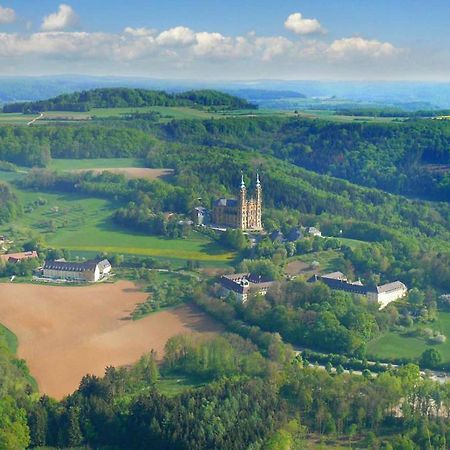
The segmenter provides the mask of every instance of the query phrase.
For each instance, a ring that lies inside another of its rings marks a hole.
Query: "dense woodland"
[[[0,430],[0,442],[8,444],[3,448],[17,448],[49,446],[70,447],[85,445],[101,449],[139,449],[143,448],[168,449],[256,449],[305,448],[309,432],[324,440],[338,438],[342,446],[352,443],[359,448],[404,450],[446,449],[450,434],[448,422],[450,404],[448,386],[422,379],[417,366],[410,365],[375,376],[368,373],[361,377],[340,372],[333,375],[326,371],[310,367],[301,358],[293,362],[280,358],[280,353],[274,352],[267,360],[251,342],[230,333],[214,339],[191,335],[173,337],[167,342],[164,363],[158,368],[154,353],[145,354],[134,366],[126,368],[107,367],[103,378],[88,375],[83,378],[77,391],[58,403],[45,396],[32,401],[31,388],[24,398],[3,400],[0,417],[4,425]],[[160,392],[159,381],[169,374],[188,375],[209,384],[169,396]],[[5,421],[6,414],[11,421]]]
[[[136,108],[154,106],[178,106],[201,107],[218,107],[222,109],[236,110],[241,109],[256,109],[256,106],[238,97],[212,90],[195,90],[174,94],[161,91],[155,91],[143,89],[119,88],[100,88],[68,94],[64,94],[48,100],[7,104],[3,108],[3,113],[34,113],[50,111],[67,111],[86,112],[94,108],[118,108],[131,107]]]
[[[247,150],[254,149],[317,172],[336,176],[367,187],[375,187],[396,193],[418,195],[435,199],[448,200],[450,196],[450,176],[448,171],[439,171],[439,165],[448,165],[450,161],[450,124],[445,121],[413,121],[399,124],[391,123],[336,123],[319,120],[310,120],[298,118],[255,118],[245,121],[238,119],[198,121],[174,121],[163,127],[164,134],[167,138],[200,145],[217,146]]]

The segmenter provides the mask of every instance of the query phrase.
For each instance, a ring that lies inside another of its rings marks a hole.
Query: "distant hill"
[[[126,88],[101,88],[88,90],[67,94],[63,94],[50,99],[31,102],[12,103],[4,105],[3,113],[33,113],[49,111],[69,111],[86,112],[94,108],[112,108],[133,107],[166,106],[212,107],[231,110],[242,109],[254,109],[258,107],[241,98],[214,90],[194,90],[178,93],[169,93],[162,91]]]
[[[273,100],[288,99],[302,99],[307,98],[305,95],[296,91],[284,90],[277,90],[255,89],[239,89],[235,90],[225,90],[230,94],[243,98],[251,102],[256,103],[263,101]]]

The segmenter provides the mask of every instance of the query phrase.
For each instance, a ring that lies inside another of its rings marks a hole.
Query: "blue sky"
[[[447,21],[450,16],[450,2],[442,0],[304,0],[300,1],[244,0],[131,0],[114,2],[102,0],[78,0],[63,2],[48,0],[0,0],[0,74],[18,74],[25,75],[75,73],[103,75],[129,75],[182,78],[227,79],[285,78],[290,79],[327,79],[450,80],[450,28]]]

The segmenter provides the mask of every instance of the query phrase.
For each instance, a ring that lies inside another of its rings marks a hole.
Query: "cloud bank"
[[[80,72],[96,74],[127,74],[151,76],[236,78],[285,77],[295,78],[313,76],[318,73],[329,73],[341,76],[363,70],[371,74],[381,72],[373,69],[397,64],[403,51],[389,42],[357,36],[328,40],[324,29],[317,19],[305,18],[298,12],[290,14],[283,26],[295,35],[259,35],[254,32],[236,36],[226,35],[215,31],[197,30],[181,25],[162,30],[146,27],[126,26],[121,32],[79,31],[74,30],[79,24],[79,18],[73,7],[62,3],[56,12],[44,17],[40,31],[31,32],[0,33],[0,66],[3,74],[12,73],[22,73],[31,67],[33,73],[45,73]],[[0,20],[15,20],[15,12],[5,13],[5,8],[0,8]]]

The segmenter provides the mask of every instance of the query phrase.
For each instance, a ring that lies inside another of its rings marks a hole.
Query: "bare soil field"
[[[143,293],[131,282],[121,281],[114,284],[101,284],[85,287],[45,286],[26,284],[0,284],[0,322],[16,334],[19,341],[18,356],[26,360],[32,374],[38,383],[40,392],[59,399],[72,392],[77,388],[83,375],[88,373],[103,376],[105,367],[126,365],[137,361],[142,354],[154,349],[161,358],[166,342],[170,337],[183,332],[197,332],[216,333],[222,330],[221,326],[190,304],[152,314],[138,321],[129,320],[129,316],[136,304],[146,300],[147,294]]]
[[[113,168],[91,169],[76,169],[71,171],[76,172],[92,172],[96,174],[100,174],[103,172],[110,172],[118,174],[122,174],[131,179],[142,178],[152,180],[170,177],[173,173],[173,169],[165,169],[143,168]]]
[[[308,264],[298,260],[294,260],[294,261],[289,262],[286,267],[286,273],[291,276],[294,276],[304,274],[312,273],[314,272],[311,268],[310,264]]]

